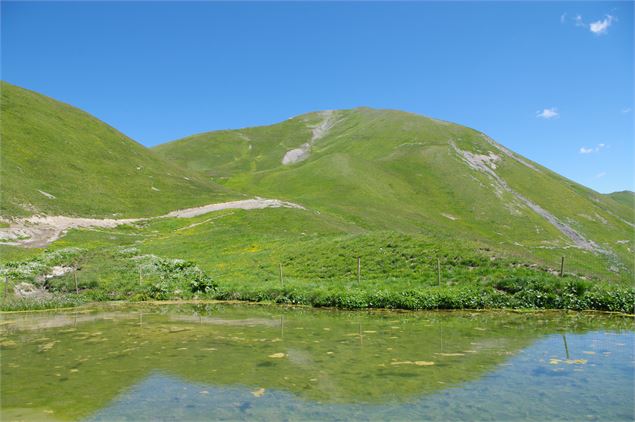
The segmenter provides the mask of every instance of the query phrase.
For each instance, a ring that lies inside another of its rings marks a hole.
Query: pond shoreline
[[[536,308],[453,308],[447,309],[443,308],[431,309],[409,309],[380,307],[354,308],[328,307],[318,307],[306,304],[292,304],[276,303],[272,301],[250,301],[205,299],[187,300],[166,300],[130,301],[94,301],[82,303],[75,306],[40,308],[13,310],[0,310],[0,315],[7,315],[25,313],[38,313],[68,311],[91,311],[87,308],[114,306],[137,306],[149,305],[153,306],[172,305],[200,305],[209,304],[255,306],[275,307],[283,309],[293,309],[300,308],[314,310],[378,313],[388,312],[393,313],[408,313],[431,312],[456,313],[464,312],[477,313],[494,313],[499,312],[523,314],[554,313],[571,313],[578,314],[582,313],[608,315],[630,318],[635,318],[635,313],[631,314],[626,312],[586,309],[579,310],[571,309]]]

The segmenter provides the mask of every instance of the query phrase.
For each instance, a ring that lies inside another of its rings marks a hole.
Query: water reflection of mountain
[[[75,320],[67,314],[46,314],[57,323],[47,325],[41,314],[36,317],[22,316],[13,324],[10,315],[3,320],[2,383],[2,408],[5,415],[24,407],[52,411],[56,418],[74,419],[88,416],[152,374],[157,372],[193,383],[216,386],[243,386],[251,391],[260,388],[291,393],[305,400],[329,403],[379,403],[404,402],[423,394],[431,394],[481,377],[506,362],[521,350],[547,334],[562,332],[583,332],[595,329],[632,329],[632,321],[584,314],[541,313],[537,314],[447,312],[439,313],[399,313],[385,312],[359,313],[245,306],[168,306],[120,308],[86,314]],[[74,323],[59,324],[63,318]],[[30,317],[35,325],[29,327]]]

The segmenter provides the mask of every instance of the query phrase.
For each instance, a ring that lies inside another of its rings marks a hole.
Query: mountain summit
[[[460,125],[399,111],[358,108],[305,114],[271,126],[204,133],[158,146],[155,151],[166,160],[214,178],[235,190],[294,201],[322,213],[332,214],[368,229],[410,232],[432,232],[439,235],[479,240],[543,257],[550,249],[573,248],[592,255],[601,255],[618,264],[630,254],[626,240],[632,238],[633,212],[622,201],[597,193],[511,151],[480,132]]]

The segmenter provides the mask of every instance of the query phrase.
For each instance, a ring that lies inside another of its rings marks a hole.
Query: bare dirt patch
[[[275,199],[270,199],[256,198],[252,199],[235,201],[213,204],[181,210],[174,211],[167,214],[163,217],[189,218],[209,213],[210,212],[229,209],[242,209],[247,210],[269,208],[287,208],[306,209],[300,205]]]
[[[572,241],[575,246],[581,249],[596,252],[607,253],[594,242],[586,238],[571,227],[546,210],[530,200],[510,187],[505,180],[494,171],[496,168],[495,162],[501,158],[490,152],[488,156],[475,154],[459,149],[453,141],[449,143],[455,151],[471,168],[484,173],[491,177],[497,187],[512,194],[519,201],[546,220],[568,238]]]
[[[336,123],[335,114],[332,110],[328,110],[321,112],[323,119],[320,123],[312,127],[312,135],[310,140],[299,147],[287,151],[282,160],[282,165],[288,165],[302,161],[309,158],[312,146],[319,140],[326,136],[330,130]]]
[[[144,220],[160,218],[190,218],[216,211],[231,209],[241,209],[248,210],[268,208],[285,208],[306,209],[300,205],[275,199],[266,199],[258,198],[213,204],[192,208],[173,211],[163,216],[148,218],[120,219],[99,219],[63,216],[35,216],[13,220],[7,228],[0,228],[0,244],[12,245],[28,247],[43,247],[62,237],[69,229],[78,228],[112,228],[125,224],[130,224]]]

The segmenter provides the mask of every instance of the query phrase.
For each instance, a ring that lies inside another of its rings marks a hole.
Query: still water
[[[585,313],[431,312],[353,312],[232,304],[148,305],[109,305],[72,311],[1,315],[0,326],[1,366],[1,420],[77,420],[100,421],[175,420],[472,420],[495,421],[525,420],[628,421],[634,420],[634,326],[632,318]]]

